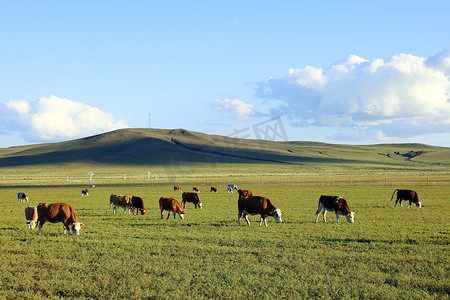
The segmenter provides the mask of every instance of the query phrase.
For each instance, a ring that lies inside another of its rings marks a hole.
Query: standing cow
[[[37,206],[39,229],[39,233],[42,234],[42,228],[44,224],[48,221],[54,223],[62,222],[64,229],[63,233],[66,234],[66,229],[70,236],[70,227],[75,235],[79,235],[81,227],[85,224],[77,222],[77,218],[73,209],[69,204],[63,203],[41,203]]]
[[[37,224],[38,220],[38,216],[37,209],[36,207],[29,206],[25,208],[25,213],[27,225],[28,230],[29,229],[34,229]]]
[[[160,209],[161,213],[161,219],[163,219],[163,214],[164,210],[168,211],[167,219],[169,219],[171,211],[174,215],[174,219],[176,218],[176,214],[178,214],[182,220],[183,218],[184,220],[185,213],[181,207],[180,203],[175,199],[173,198],[167,198],[161,197],[159,200]]]
[[[116,214],[117,214],[117,209],[119,206],[123,208],[125,214],[128,209],[128,213],[130,214],[132,210],[132,206],[131,197],[123,195],[118,195],[112,194],[110,197],[110,210],[111,208],[111,204],[113,207],[113,213]]]
[[[227,192],[229,193],[233,193],[233,190],[238,190],[238,187],[234,184],[228,184],[227,188]]]
[[[211,187],[210,192],[216,192],[217,194],[217,188],[215,187]]]
[[[420,208],[422,207],[422,203],[419,201],[418,194],[414,190],[410,190],[396,189],[392,195],[391,198],[391,202],[392,200],[394,195],[397,191],[397,196],[396,201],[394,207],[396,206],[399,201],[401,207],[403,207],[402,202],[403,200],[408,201],[409,201],[409,203],[408,207],[412,207],[412,203],[416,204],[417,207]]]
[[[18,202],[28,202],[28,198],[26,194],[24,192],[20,192],[17,194],[18,200]]]
[[[195,205],[195,209],[197,209],[197,205],[201,210],[202,208],[202,203],[199,198],[199,196],[197,193],[193,192],[185,192],[182,194],[182,198],[183,208],[185,208],[186,202],[189,202],[194,204]]]
[[[86,187],[86,189],[82,189],[81,191],[81,195],[82,197],[87,196],[89,196],[89,191]]]
[[[319,199],[318,209],[316,215],[315,222],[317,223],[320,212],[323,210],[323,219],[326,223],[326,215],[327,211],[334,211],[336,215],[337,223],[339,223],[339,215],[344,215],[349,223],[354,223],[354,212],[351,212],[348,205],[346,200],[344,198],[336,196],[328,196],[322,195]]]
[[[177,191],[182,192],[182,190],[180,186],[174,186],[174,191]]]
[[[241,197],[238,201],[238,210],[239,212],[238,217],[238,221],[239,227],[241,224],[241,216],[243,215],[248,225],[250,225],[248,218],[248,214],[253,215],[260,214],[260,221],[259,225],[261,226],[263,222],[267,228],[266,217],[271,215],[277,222],[281,223],[282,221],[281,217],[283,213],[280,209],[276,209],[275,207],[268,198],[257,196],[251,196],[247,198]]]
[[[141,215],[145,215],[147,209],[144,208],[144,202],[142,198],[141,197],[133,196],[132,195],[131,201],[133,213],[134,216],[136,210],[136,214],[138,214],[138,209],[141,213]]]

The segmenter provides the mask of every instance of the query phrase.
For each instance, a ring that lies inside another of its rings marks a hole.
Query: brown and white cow
[[[174,191],[177,191],[182,192],[182,190],[180,186],[174,186]]]
[[[18,202],[28,202],[28,198],[26,194],[23,192],[19,192],[17,196],[18,196]]]
[[[201,210],[202,208],[202,203],[199,198],[199,196],[197,193],[193,192],[185,192],[182,194],[182,198],[183,208],[185,208],[186,202],[189,202],[194,204],[195,205],[195,209],[197,209],[197,205]]]
[[[79,235],[81,227],[85,224],[77,222],[77,218],[73,209],[69,204],[65,203],[41,203],[37,206],[39,229],[39,233],[42,234],[42,228],[44,224],[48,221],[54,223],[62,222],[64,227],[63,233],[66,234],[66,228],[70,236],[70,226],[75,235]]]
[[[141,213],[141,215],[145,215],[145,214],[147,210],[144,206],[144,202],[142,198],[141,197],[133,196],[132,195],[131,201],[133,213],[134,216],[136,210],[136,214],[138,214],[138,209]]]
[[[28,230],[29,229],[34,229],[36,226],[38,221],[38,217],[37,208],[32,206],[29,206],[25,208],[25,213],[27,225]]]
[[[81,195],[82,197],[87,196],[89,196],[89,191],[86,187],[86,189],[82,189],[81,191]]]
[[[250,225],[248,218],[248,214],[253,215],[260,214],[260,221],[259,225],[261,226],[263,221],[267,228],[266,217],[271,215],[277,222],[281,223],[282,221],[281,217],[283,213],[280,209],[276,209],[269,199],[264,197],[258,196],[251,196],[246,198],[240,197],[238,201],[238,211],[239,209],[238,219],[239,227],[241,224],[241,216],[243,215],[248,225]]]
[[[117,214],[117,207],[121,206],[124,210],[124,213],[126,213],[127,209],[129,214],[130,214],[132,209],[132,206],[131,197],[123,195],[118,195],[112,194],[110,197],[110,210],[111,208],[111,204],[113,207],[113,213],[116,214]]]
[[[319,199],[318,209],[316,213],[315,223],[317,223],[320,212],[323,210],[323,219],[326,223],[326,215],[327,211],[334,211],[336,215],[337,223],[339,223],[339,215],[344,215],[349,223],[354,223],[354,212],[351,212],[347,203],[346,199],[338,196],[331,196],[321,195]]]
[[[417,207],[421,208],[423,204],[419,201],[418,194],[414,190],[410,190],[396,189],[392,195],[391,198],[391,202],[396,191],[397,192],[397,196],[396,201],[394,207],[396,206],[399,201],[401,207],[403,207],[402,202],[403,200],[408,201],[409,201],[409,203],[408,207],[412,207],[412,203],[416,204]]]
[[[167,198],[161,197],[159,200],[160,209],[161,213],[161,219],[163,219],[163,214],[164,210],[168,211],[167,219],[169,219],[171,211],[174,215],[174,219],[176,218],[176,214],[178,214],[182,220],[183,218],[184,220],[185,213],[181,207],[180,203],[176,199],[172,198]]]
[[[193,187],[193,191],[192,189],[193,192],[198,192],[196,193],[200,192],[198,188],[197,187]]]
[[[239,198],[243,197],[246,198],[250,196],[253,196],[252,192],[250,190],[246,190],[238,189]]]
[[[217,192],[217,188],[215,187],[211,187],[210,192]]]

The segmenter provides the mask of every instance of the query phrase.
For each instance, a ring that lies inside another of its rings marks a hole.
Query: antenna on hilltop
[[[88,174],[89,178],[89,182],[93,182],[92,177],[94,174],[91,170]]]
[[[149,113],[149,119],[148,128],[151,128],[151,113]]]

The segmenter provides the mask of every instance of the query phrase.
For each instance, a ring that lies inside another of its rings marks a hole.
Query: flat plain
[[[404,298],[447,299],[450,292],[449,265],[449,242],[450,186],[447,177],[440,177],[440,183],[426,185],[427,176],[409,177],[410,183],[400,186],[377,176],[369,183],[370,175],[356,184],[358,176],[347,176],[339,182],[339,176],[308,182],[283,178],[268,183],[257,180],[238,183],[239,187],[252,190],[255,195],[266,196],[284,212],[283,223],[276,223],[273,218],[268,219],[268,227],[259,226],[259,216],[250,216],[251,226],[237,226],[237,193],[226,194],[226,181],[219,182],[213,178],[196,178],[194,184],[200,187],[200,198],[204,204],[204,209],[194,209],[193,205],[186,205],[186,219],[161,219],[158,204],[159,197],[173,197],[181,201],[181,193],[173,191],[172,183],[144,184],[106,184],[91,188],[89,197],[80,197],[82,185],[1,187],[0,192],[0,227],[1,273],[0,298],[7,299],[65,298],[90,299],[167,299],[172,298],[195,299],[217,298],[228,299],[310,298],[371,299]],[[80,222],[85,223],[79,236],[63,236],[62,224],[45,224],[42,235],[26,228],[24,209],[27,205],[37,206],[39,202],[67,202],[73,206]],[[320,217],[318,223],[313,223],[319,196],[323,194],[344,196],[355,214],[355,223],[349,224],[342,216],[338,225],[334,213],[327,213],[327,224]],[[145,216],[124,214],[122,209],[115,216],[109,208],[109,197],[112,193],[142,196],[148,211]],[[393,190],[402,187],[412,188],[418,192],[423,208],[394,207],[394,202],[390,200]],[[27,192],[30,203],[18,203],[16,197],[18,191]],[[184,190],[192,190],[192,183],[181,183]],[[212,183],[219,189],[219,193],[209,193]]]

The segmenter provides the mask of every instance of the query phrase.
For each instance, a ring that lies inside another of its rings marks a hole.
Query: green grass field
[[[81,299],[204,299],[208,298],[237,299],[310,298],[359,299],[448,299],[450,291],[449,246],[450,186],[447,178],[428,186],[424,176],[411,177],[409,186],[396,186],[391,179],[385,184],[383,175],[371,183],[353,178],[347,175],[340,181],[333,177],[339,184],[314,184],[314,180],[306,184],[287,182],[285,177],[274,183],[262,183],[258,179],[240,186],[252,190],[254,194],[269,197],[276,207],[284,210],[283,223],[276,223],[273,218],[268,219],[268,228],[258,226],[259,216],[250,216],[251,226],[237,226],[237,194],[230,195],[225,192],[226,179],[215,185],[220,189],[218,194],[208,193],[209,184],[217,179],[196,178],[196,183],[207,182],[201,189],[200,197],[205,208],[195,210],[192,204],[187,206],[185,220],[175,219],[161,220],[158,205],[159,196],[174,197],[181,201],[181,194],[174,191],[169,183],[149,185],[100,185],[91,189],[91,196],[84,198],[80,197],[81,186],[73,186],[0,188],[0,226],[1,272],[0,299],[76,298]],[[39,229],[27,230],[24,214],[24,207],[42,202],[60,202],[72,204],[80,222],[85,223],[79,237],[62,235],[62,224],[45,224],[42,235],[37,234]],[[326,225],[320,216],[318,224],[313,223],[318,200],[321,194],[339,195],[346,198],[352,211],[356,212],[354,224],[348,224],[344,217],[338,225],[334,213],[328,213]],[[125,215],[122,210],[115,216],[109,208],[109,197],[111,193],[142,196],[148,209],[146,216]],[[411,188],[418,192],[423,208],[394,207],[390,199],[395,188]],[[27,192],[30,203],[17,203],[16,196],[19,191]],[[182,182],[184,191],[192,189],[192,185]]]

